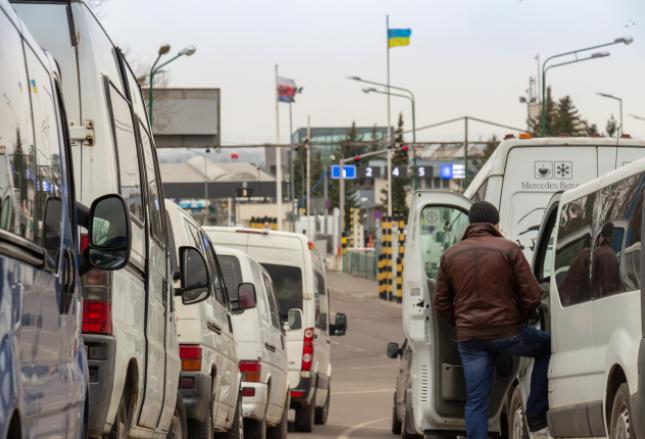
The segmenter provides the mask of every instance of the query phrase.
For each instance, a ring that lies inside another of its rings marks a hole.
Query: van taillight
[[[261,382],[261,363],[258,361],[240,361],[239,366],[240,371],[242,375],[241,381],[245,382]]]
[[[179,349],[179,353],[181,361],[182,371],[201,371],[202,354],[202,350],[201,346],[180,344]]]
[[[84,300],[82,306],[83,311],[82,320],[82,332],[88,334],[112,335],[111,303],[107,301]]]
[[[86,233],[82,233],[80,236],[80,241],[79,245],[80,253],[82,254],[89,246],[89,235]]]
[[[313,361],[314,349],[314,328],[307,328],[304,332],[302,364],[301,370],[306,372],[311,371]]]

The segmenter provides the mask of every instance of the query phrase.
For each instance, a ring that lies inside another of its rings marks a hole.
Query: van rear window
[[[236,298],[239,284],[242,283],[242,277],[240,265],[237,257],[228,255],[218,255],[218,259],[222,270],[225,283],[231,298]]]
[[[281,316],[283,320],[287,318],[289,309],[294,308],[302,309],[303,305],[303,289],[302,272],[300,268],[292,266],[265,264],[261,264],[271,276],[275,293]]]

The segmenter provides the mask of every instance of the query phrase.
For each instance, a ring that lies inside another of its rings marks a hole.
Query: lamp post
[[[409,95],[400,94],[396,93],[389,93],[389,95],[406,99],[410,101],[411,105],[412,127],[412,132],[413,144],[416,144],[416,121],[415,98],[411,91]],[[363,88],[362,91],[367,94],[371,93],[375,93],[387,95],[388,93],[387,91],[379,90],[375,88],[371,87],[369,88]],[[412,149],[412,157],[413,167],[416,167],[416,154],[414,146]],[[418,183],[416,171],[415,170],[413,180],[413,187],[415,190],[418,186]]]
[[[618,138],[624,133],[623,116],[623,99],[619,97],[610,94],[599,92],[598,91],[597,95],[605,98],[614,100],[619,102],[620,128],[617,132],[617,136]]]
[[[191,45],[187,46],[181,50],[173,57],[167,61],[159,65],[158,64],[162,56],[166,55],[170,52],[171,46],[168,44],[164,44],[159,48],[157,57],[150,70],[149,77],[148,109],[149,120],[151,129],[153,125],[153,85],[154,75],[159,72],[162,68],[182,56],[192,56],[196,51],[195,46]]]
[[[645,122],[645,117],[633,114],[628,115],[634,119],[644,122]]]
[[[542,99],[541,103],[542,107],[541,116],[541,135],[544,136],[546,129],[546,92],[547,88],[546,79],[546,74],[548,70],[554,68],[576,63],[605,57],[611,55],[607,52],[600,52],[594,53],[587,57],[583,58],[578,58],[581,53],[590,51],[619,44],[629,45],[633,42],[633,38],[628,36],[617,38],[610,42],[553,55],[545,59],[542,65],[542,78],[541,85]],[[550,61],[567,56],[574,56],[574,60],[560,63],[552,65],[548,65]]]

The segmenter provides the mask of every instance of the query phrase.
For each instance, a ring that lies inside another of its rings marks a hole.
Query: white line
[[[337,392],[332,392],[332,395],[336,396],[337,395],[348,395],[365,394],[386,393],[390,392],[394,392],[395,389],[379,389],[377,390],[353,391]]]
[[[386,420],[390,419],[388,418],[379,418],[381,419],[377,419],[365,422],[354,426],[344,431],[339,435],[338,434],[337,439],[349,439],[350,435],[356,431],[366,427],[373,424]]]
[[[400,367],[399,363],[392,362],[393,363],[386,365],[366,366],[362,366],[340,367],[336,367],[333,369],[337,371],[340,370],[364,370],[371,369],[390,368],[395,369]],[[340,351],[334,351],[337,352],[342,352]]]

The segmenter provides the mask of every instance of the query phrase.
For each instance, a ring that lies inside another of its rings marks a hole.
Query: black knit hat
[[[472,205],[468,215],[471,224],[476,223],[487,223],[495,225],[499,224],[500,220],[499,212],[497,208],[492,204],[488,202],[484,201],[479,201]]]

